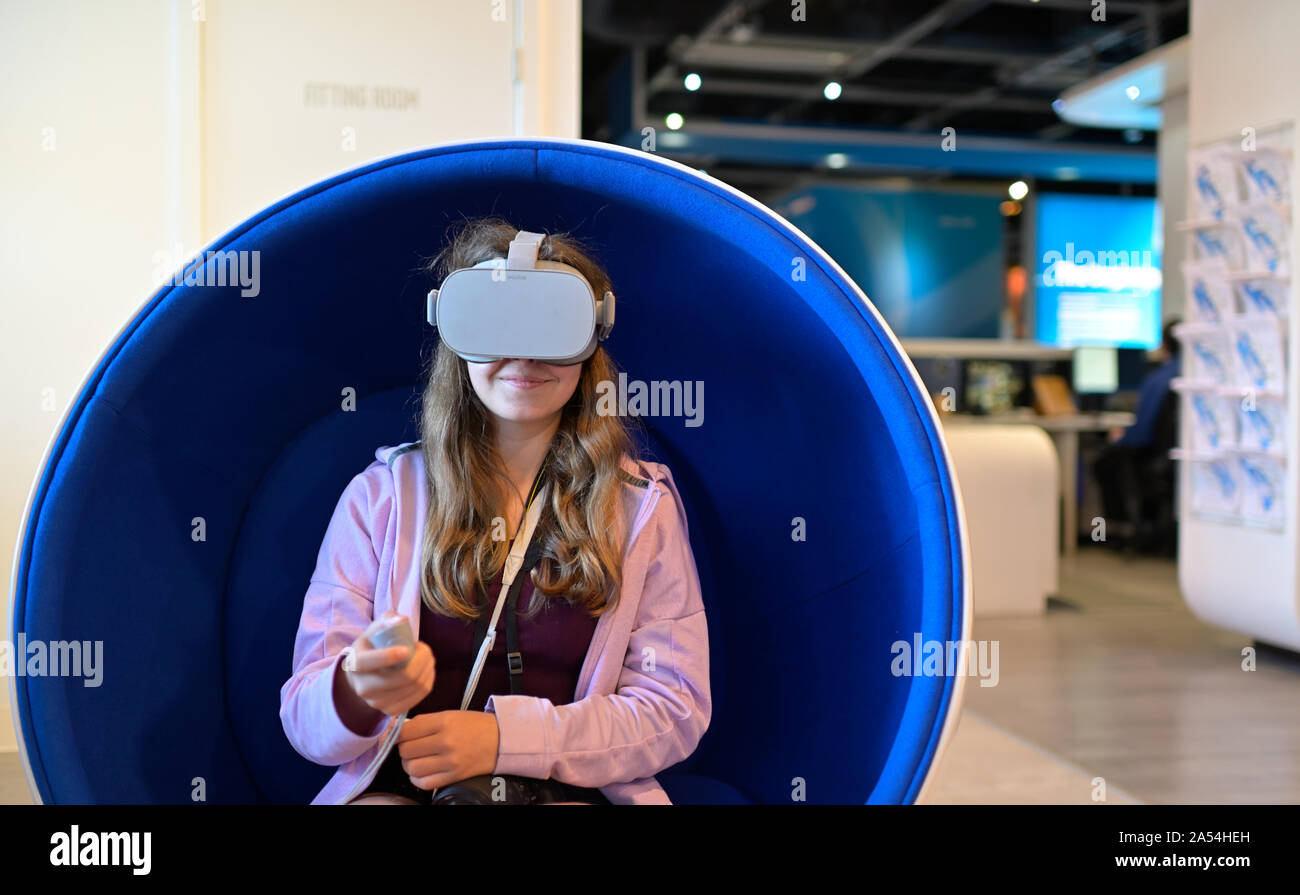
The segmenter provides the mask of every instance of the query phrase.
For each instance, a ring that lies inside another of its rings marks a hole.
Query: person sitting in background
[[[1171,320],[1163,328],[1161,346],[1155,351],[1159,366],[1147,374],[1141,383],[1135,421],[1131,427],[1111,429],[1108,435],[1109,443],[1092,467],[1100,487],[1104,514],[1109,530],[1122,536],[1133,534],[1134,522],[1129,507],[1129,495],[1136,493],[1136,473],[1152,451],[1168,447],[1153,444],[1158,416],[1171,387],[1171,381],[1180,374],[1179,342],[1172,331],[1178,320]]]

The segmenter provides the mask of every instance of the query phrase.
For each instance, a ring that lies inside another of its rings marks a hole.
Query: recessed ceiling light
[[[825,97],[829,100],[835,100],[842,94],[842,87],[838,82],[832,81],[825,85],[823,92]]]
[[[686,75],[684,79],[684,85],[687,90],[691,91],[695,91],[699,89],[701,85],[701,78],[699,74],[693,72]]]
[[[1014,200],[1018,201],[1024,198],[1029,193],[1029,186],[1023,181],[1018,180],[1008,187],[1008,194]]]
[[[668,114],[665,118],[665,122],[668,127],[673,130],[679,129],[683,126],[684,122],[683,116],[675,112]]]

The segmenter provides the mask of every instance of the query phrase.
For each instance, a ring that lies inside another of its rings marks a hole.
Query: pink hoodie
[[[708,726],[711,713],[707,627],[682,501],[666,465],[645,461],[639,467],[628,458],[623,466],[631,476],[623,488],[625,517],[631,533],[624,556],[623,583],[615,608],[599,617],[579,678],[573,703],[562,705],[528,695],[492,695],[485,708],[497,715],[501,739],[494,773],[549,777],[581,787],[598,787],[613,804],[671,803],[653,775],[691,755]],[[280,718],[289,742],[307,760],[339,768],[311,804],[335,804],[353,787],[372,760],[393,718],[385,718],[365,737],[344,726],[332,699],[332,684],[341,653],[377,616],[390,609],[410,619],[417,638],[420,618],[419,555],[427,509],[427,486],[418,442],[378,448],[375,461],[352,479],[340,498],[326,532],[306,595],[294,647],[293,674],[281,688]]]

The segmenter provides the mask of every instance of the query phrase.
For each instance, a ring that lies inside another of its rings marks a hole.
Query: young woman
[[[669,802],[653,775],[692,754],[711,719],[707,627],[682,501],[667,466],[639,458],[623,419],[603,412],[602,394],[619,376],[603,346],[581,363],[564,366],[511,357],[489,363],[469,363],[439,343],[424,386],[419,442],[378,449],[375,460],[345,488],[328,527],[308,591],[295,644],[293,674],[281,689],[281,719],[289,741],[304,758],[339,768],[313,803],[336,803],[360,791],[350,803],[429,804],[434,790],[487,775],[535,790],[536,801],[619,803]],[[532,499],[542,506],[532,541],[542,549],[534,567],[525,570],[514,617],[516,648],[509,657],[506,612],[467,711],[459,710],[476,650],[498,598],[506,555]],[[436,277],[505,255],[517,229],[501,219],[470,221],[428,266]],[[539,245],[538,259],[562,262],[587,279],[597,297],[612,289],[607,273],[575,239],[550,234]],[[407,647],[374,648],[360,636],[373,620],[391,614],[405,618],[417,638],[413,656]],[[370,768],[388,728],[409,711],[393,751],[376,773]]]

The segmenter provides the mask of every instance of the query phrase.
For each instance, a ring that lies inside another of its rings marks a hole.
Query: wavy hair
[[[558,597],[598,617],[612,605],[622,581],[622,558],[627,535],[623,504],[622,458],[640,459],[633,439],[621,416],[597,413],[598,383],[618,380],[619,369],[601,345],[584,363],[574,394],[564,407],[545,465],[549,488],[534,537],[544,545],[531,577],[535,588],[524,617],[532,618]],[[499,483],[511,488],[510,477],[488,433],[491,414],[473,388],[466,361],[438,342],[427,373],[419,416],[422,453],[429,492],[428,512],[421,549],[421,599],[432,612],[464,619],[478,618],[478,582],[492,582],[503,568],[510,543],[492,538],[493,519],[502,513],[496,503]],[[492,258],[505,258],[518,229],[499,217],[469,220],[422,269],[440,282],[455,271]],[[537,258],[571,264],[585,276],[597,296],[613,290],[608,274],[576,237],[559,232],[547,235],[540,243]]]

